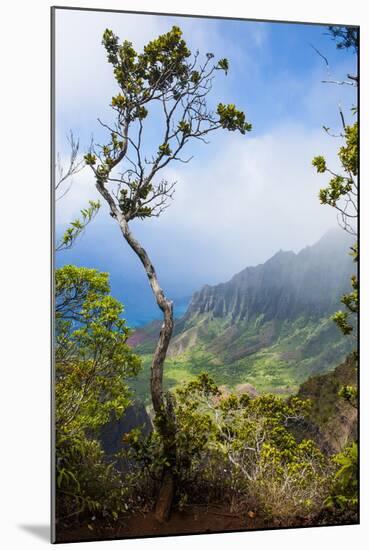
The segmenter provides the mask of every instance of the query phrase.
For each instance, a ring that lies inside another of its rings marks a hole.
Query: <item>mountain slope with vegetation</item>
[[[310,377],[333,370],[352,349],[352,342],[344,337],[329,318],[339,306],[341,295],[347,291],[350,279],[355,267],[348,252],[352,240],[343,231],[331,230],[315,244],[305,248],[298,253],[280,251],[266,262],[255,267],[248,267],[233,277],[230,281],[214,286],[207,285],[194,294],[185,315],[177,321],[166,364],[166,385],[171,387],[187,380],[203,371],[209,372],[218,383],[232,387],[249,382],[260,392],[270,391],[282,394],[296,393],[300,384]],[[135,384],[140,394],[146,393],[144,381],[160,325],[155,322],[136,331],[130,342],[143,357],[144,369]]]
[[[312,405],[309,414],[306,419],[306,424],[300,435],[305,438],[310,438],[316,441],[318,445],[329,453],[341,451],[346,446],[357,440],[358,423],[356,398],[351,397],[343,389],[350,388],[356,392],[358,383],[357,362],[355,354],[350,354],[345,361],[336,367],[333,371],[320,376],[311,377],[301,385],[297,396],[303,400],[309,399]]]

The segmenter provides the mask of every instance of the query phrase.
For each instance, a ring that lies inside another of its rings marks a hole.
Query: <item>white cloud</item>
[[[228,278],[246,266],[262,262],[281,248],[297,250],[319,239],[322,233],[336,224],[334,209],[320,205],[317,191],[327,183],[327,178],[317,175],[310,161],[318,153],[327,156],[331,166],[335,167],[338,142],[324,133],[318,126],[313,130],[301,125],[284,122],[261,135],[256,130],[245,136],[226,133],[212,137],[211,145],[196,144],[195,157],[188,165],[173,164],[163,175],[169,179],[179,181],[173,203],[160,219],[134,223],[133,227],[167,280],[205,282],[214,283]],[[71,119],[91,121],[91,113],[106,104],[112,94],[113,80],[100,43],[102,29],[110,26],[120,37],[132,40],[139,47],[168,28],[169,19],[152,17],[86,12],[65,12],[59,13],[58,49],[58,94]],[[312,84],[306,89],[306,82],[290,81],[278,73],[271,87],[270,99],[278,110],[279,95],[291,94],[291,98],[304,97],[301,121],[316,120],[317,112],[324,123],[328,108],[332,111],[332,92],[320,83],[319,75],[312,79]],[[69,222],[90,199],[97,198],[91,171],[87,168],[75,177],[70,193],[57,204],[57,225],[59,230]],[[201,51],[221,51],[224,45],[219,37],[215,19],[205,26],[202,20],[181,19],[182,30]],[[106,255],[116,250],[120,232],[111,232],[112,221],[106,211],[99,214],[99,221],[88,229],[90,235],[106,231]],[[264,47],[267,39],[266,26],[253,26],[251,48]],[[242,51],[242,62],[247,63],[248,52]],[[131,254],[130,250],[124,249],[122,254]]]
[[[247,29],[249,40],[241,49],[236,44],[225,38],[220,30],[219,23],[216,19],[201,19],[180,17],[70,10],[58,10],[56,18],[56,94],[57,136],[62,147],[65,133],[71,128],[77,129],[87,143],[92,129],[95,125],[98,116],[109,120],[111,114],[109,104],[116,87],[111,66],[106,59],[106,54],[101,42],[103,32],[105,28],[110,28],[123,40],[130,40],[139,52],[147,42],[166,32],[175,24],[179,25],[183,31],[183,35],[192,51],[199,50],[202,55],[209,51],[213,52],[217,58],[227,56],[231,62],[231,68],[237,70],[237,64],[249,68],[249,73],[253,75],[257,67],[255,50],[264,47],[268,31],[264,23],[252,23]],[[227,91],[227,79],[220,79],[217,83],[217,94]]]
[[[254,42],[257,48],[261,49],[261,48],[265,46],[268,35],[268,24],[264,22],[258,22],[253,25],[251,33],[249,33],[249,35]]]
[[[159,257],[165,254],[167,262],[177,265],[178,271],[198,272],[212,280],[226,278],[246,266],[264,261],[281,248],[297,250],[318,240],[323,233],[335,224],[335,214],[331,208],[320,205],[318,198],[318,189],[326,184],[326,178],[317,175],[310,161],[317,154],[324,153],[334,162],[336,142],[319,131],[306,131],[303,127],[287,125],[276,128],[271,132],[259,137],[226,136],[220,147],[215,147],[206,164],[194,161],[192,165],[181,170],[168,172],[167,177],[178,180],[176,196],[172,206],[144,238],[150,242],[150,246],[160,250]]]
[[[173,203],[160,219],[134,223],[134,230],[152,255],[160,270],[169,278],[212,283],[227,279],[246,266],[263,262],[281,248],[297,250],[318,240],[325,231],[336,224],[335,214],[332,208],[320,205],[318,197],[319,189],[327,183],[327,177],[317,174],[310,162],[316,154],[324,154],[334,169],[337,162],[336,151],[339,143],[320,130],[310,131],[301,126],[284,124],[261,136],[224,134],[207,146],[198,144],[207,150],[205,163],[203,157],[194,158],[189,165],[174,165],[163,174],[166,179],[178,182]],[[74,177],[74,182],[69,194],[57,203],[57,225],[59,229],[70,221],[89,200],[98,197],[90,170],[87,168]],[[112,224],[105,208],[100,214],[98,226],[89,230],[103,232]],[[108,233],[113,241],[106,243],[106,253],[117,246],[113,240],[122,238],[118,232]]]
[[[92,111],[105,105],[113,94],[114,82],[111,67],[106,60],[106,53],[101,43],[103,31],[107,28],[111,28],[122,40],[126,39],[132,41],[137,48],[141,48],[147,42],[167,29],[159,17],[118,13],[65,10],[58,10],[56,20],[56,77],[57,107],[64,111],[71,110],[72,115],[86,108]]]
[[[204,52],[222,49],[222,42],[218,33],[216,20],[203,20],[136,14],[112,13],[66,10],[58,10],[56,20],[56,88],[57,110],[72,120],[77,115],[81,116],[84,112],[100,114],[110,100],[116,85],[113,76],[111,66],[107,63],[105,51],[101,44],[102,35],[105,28],[110,28],[123,40],[130,40],[139,52],[147,42],[168,31],[174,23],[180,25],[191,48]]]

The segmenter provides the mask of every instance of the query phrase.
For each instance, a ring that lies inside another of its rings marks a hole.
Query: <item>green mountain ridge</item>
[[[305,248],[298,253],[280,251],[263,264],[253,267],[248,267],[233,277],[230,281],[214,286],[207,285],[194,294],[185,315],[175,323],[174,334],[169,349],[165,369],[165,379],[168,388],[205,371],[209,372],[218,384],[224,384],[232,388],[239,384],[250,383],[260,392],[270,391],[283,394],[293,394],[308,377],[333,370],[353,348],[352,340],[342,336],[335,324],[330,320],[330,315],[340,307],[340,296],[349,290],[351,276],[355,270],[355,266],[349,254],[352,239],[341,230],[331,230],[315,244]],[[146,372],[157,338],[161,323],[155,322],[136,331],[132,341],[143,358]]]

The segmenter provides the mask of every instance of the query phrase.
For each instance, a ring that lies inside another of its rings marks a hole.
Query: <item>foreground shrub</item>
[[[55,283],[56,297],[55,340],[55,401],[57,516],[59,520],[67,521],[87,512],[91,518],[98,513],[115,518],[126,506],[126,491],[114,466],[106,461],[96,435],[100,427],[111,419],[112,415],[121,416],[131,401],[126,378],[136,375],[140,367],[140,360],[132,352],[126,342],[130,332],[121,316],[123,306],[110,295],[108,275],[95,270],[68,265],[57,270]]]
[[[57,518],[62,522],[67,523],[87,518],[91,526],[97,517],[101,516],[114,521],[120,513],[125,512],[129,509],[130,499],[128,488],[115,468],[113,463],[107,463],[103,452],[98,441],[87,437],[82,433],[73,437],[60,437],[57,442],[58,456],[56,487]]]
[[[333,516],[343,516],[343,520],[352,521],[357,521],[358,517],[358,447],[356,441],[350,445],[346,446],[342,452],[336,454],[332,460],[335,466],[335,470],[331,492],[325,502],[328,509]]]
[[[315,516],[320,512],[329,493],[332,466],[329,460],[312,441],[298,442],[290,431],[290,425],[302,421],[310,406],[309,402],[294,398],[287,401],[274,395],[267,395],[251,398],[247,395],[224,397],[207,373],[193,381],[176,390],[172,397],[176,423],[176,470],[177,504],[181,507],[197,500],[210,502],[218,499],[229,504],[231,511],[246,512],[251,506],[258,509],[263,515],[276,521],[280,519],[286,524],[301,516]],[[137,432],[130,435],[131,452],[153,479],[160,479],[160,473],[166,458],[159,440],[154,432],[146,439],[142,439]]]

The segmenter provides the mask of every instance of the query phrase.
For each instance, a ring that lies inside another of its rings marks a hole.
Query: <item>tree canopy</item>
[[[108,62],[112,64],[114,76],[120,91],[112,97],[111,106],[117,116],[114,127],[101,123],[110,133],[110,141],[102,146],[92,147],[90,152],[85,155],[85,161],[94,171],[98,188],[102,189],[107,183],[118,184],[117,206],[127,221],[137,218],[146,218],[160,215],[168,205],[168,200],[172,197],[175,184],[164,179],[155,180],[155,176],[172,161],[189,162],[180,155],[186,144],[191,140],[205,141],[205,135],[222,128],[244,134],[251,130],[251,124],[247,122],[244,112],[238,110],[234,104],[219,103],[215,110],[209,109],[206,99],[212,87],[216,71],[229,72],[229,61],[224,58],[215,63],[213,53],[208,53],[201,62],[199,52],[192,55],[183,38],[181,28],[174,26],[169,32],[148,43],[139,54],[128,41],[119,42],[119,38],[109,29],[105,30],[102,41],[106,51]],[[150,159],[143,154],[144,122],[150,115],[150,111],[158,104],[162,106],[163,134]],[[120,174],[113,176],[113,169],[120,165]]]

